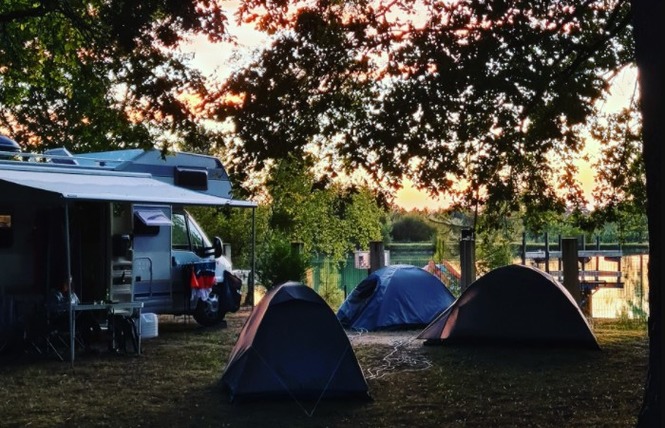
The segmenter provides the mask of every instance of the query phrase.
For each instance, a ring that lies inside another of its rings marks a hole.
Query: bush
[[[290,242],[283,238],[279,237],[273,237],[265,246],[257,260],[257,275],[260,282],[268,289],[287,281],[304,282],[308,263],[307,259],[301,254],[293,250]]]
[[[336,285],[326,284],[322,284],[318,291],[320,295],[333,310],[333,311],[337,311],[344,301],[344,294],[343,290]]]
[[[335,312],[338,309],[344,301],[344,292],[340,287],[340,277],[339,272],[334,263],[329,260],[331,259],[325,259],[322,270],[321,279],[318,291],[318,293],[328,304]]]

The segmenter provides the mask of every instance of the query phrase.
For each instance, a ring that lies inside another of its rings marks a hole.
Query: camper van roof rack
[[[32,163],[39,163],[56,164],[60,166],[103,168],[113,169],[126,161],[122,159],[98,158],[90,156],[73,155],[64,147],[62,148],[50,149],[40,153],[36,153],[0,150],[0,159],[14,161],[12,162],[22,161]],[[0,149],[5,147],[3,145]]]

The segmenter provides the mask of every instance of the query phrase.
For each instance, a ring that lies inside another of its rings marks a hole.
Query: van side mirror
[[[219,237],[215,237],[213,247],[214,245],[214,258],[218,258],[223,255],[223,245],[222,241]]]

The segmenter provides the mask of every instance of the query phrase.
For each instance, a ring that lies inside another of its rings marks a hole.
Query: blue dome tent
[[[255,307],[242,329],[221,379],[222,386],[229,392],[232,401],[260,398],[292,398],[298,401],[332,398],[354,398],[369,399],[368,386],[347,336],[327,303],[311,288],[296,282],[288,282],[270,290]]]
[[[472,283],[453,304],[426,328],[417,338],[426,340],[425,344],[517,344],[547,346],[569,346],[593,349],[600,349],[585,317],[568,291],[549,275],[537,269],[520,265],[508,265],[493,270]]]
[[[391,265],[379,269],[360,282],[347,298],[337,312],[337,317],[345,328],[356,330],[366,330],[370,331],[384,329],[412,328],[425,326],[455,301],[453,295],[437,277],[421,268],[410,265]]]

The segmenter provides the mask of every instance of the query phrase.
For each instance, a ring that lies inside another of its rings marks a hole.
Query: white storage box
[[[158,336],[158,318],[156,314],[152,313],[141,313],[141,328],[140,334],[142,339],[146,339],[156,337]]]

